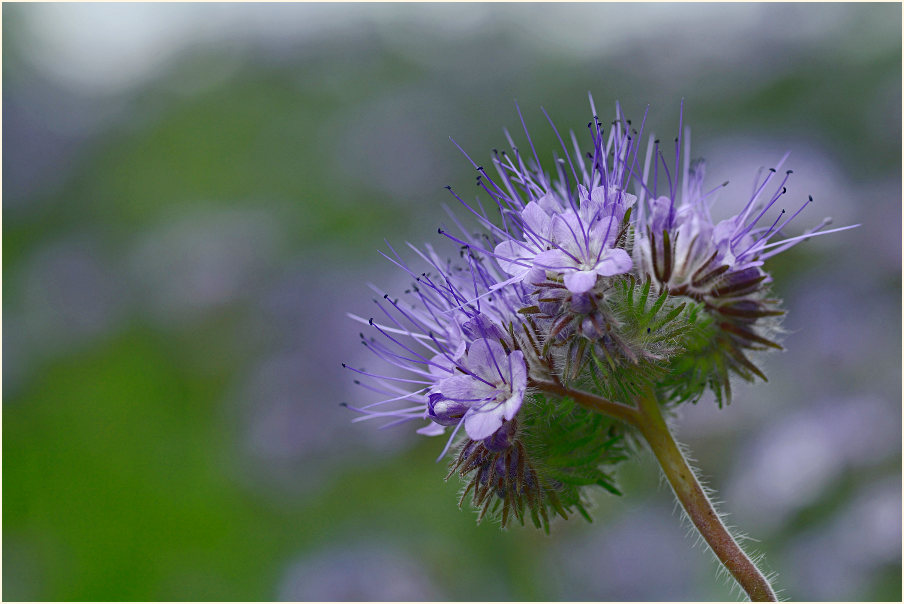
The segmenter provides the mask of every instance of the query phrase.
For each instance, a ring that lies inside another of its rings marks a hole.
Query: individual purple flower
[[[467,352],[458,365],[461,372],[441,380],[432,390],[429,414],[431,419],[445,426],[463,420],[466,433],[473,440],[481,440],[489,437],[501,427],[504,420],[512,420],[518,412],[522,404],[527,386],[527,370],[523,353],[519,349],[507,354],[498,340],[480,339],[471,343]]]
[[[528,203],[520,214],[524,240],[507,240],[497,245],[494,251],[504,271],[529,283],[540,283],[550,272],[562,277],[568,290],[576,294],[585,293],[594,287],[598,276],[611,276],[627,272],[631,269],[632,259],[624,249],[614,247],[625,210],[637,198],[612,187],[597,187],[591,191],[579,184],[580,205],[576,209],[556,202],[553,194],[545,195],[540,201]]]
[[[566,288],[574,294],[583,294],[595,286],[597,278],[601,276],[606,277],[628,272],[632,266],[632,259],[625,250],[614,246],[621,225],[616,213],[605,215],[596,214],[581,220],[580,213],[568,212],[556,216],[553,222],[553,237],[555,247],[538,255],[534,260],[534,265],[562,275]]]

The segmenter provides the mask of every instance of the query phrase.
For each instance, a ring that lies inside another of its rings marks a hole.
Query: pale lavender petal
[[[534,258],[534,267],[548,270],[559,271],[571,268],[575,268],[575,260],[559,249],[553,249],[542,252]]]
[[[513,393],[519,393],[523,395],[527,385],[527,370],[524,355],[520,350],[516,350],[509,355],[510,377],[509,382]]]
[[[513,419],[517,414],[523,402],[523,394],[514,394],[509,398],[500,406],[503,416],[507,421]]]
[[[516,276],[524,274],[530,267],[528,262],[522,259],[529,256],[530,252],[521,245],[513,241],[504,241],[496,246],[494,253],[498,256],[497,260],[501,268],[510,275]]]
[[[591,201],[598,207],[605,207],[607,187],[603,186],[599,186],[594,188],[591,192],[590,197]],[[614,195],[615,189],[613,188],[609,188],[610,194],[614,200]]]
[[[638,198],[637,196],[627,192],[623,191],[619,191],[620,196],[620,208],[624,210],[633,206],[636,202]]]
[[[584,232],[582,228],[587,226],[582,224],[579,218],[573,211],[570,210],[563,214],[556,215],[552,224],[552,236],[554,241],[564,249],[575,255],[584,244]]]
[[[577,271],[569,272],[564,275],[564,281],[565,285],[570,292],[577,294],[584,293],[592,289],[595,284],[597,277],[597,271]]]
[[[593,190],[592,197],[598,203],[622,210],[632,207],[638,198],[634,195],[626,192],[615,187],[609,187],[608,192],[608,204],[605,204],[606,189],[603,187],[598,187]]]
[[[553,214],[561,212],[563,208],[561,203],[556,198],[553,194],[549,193],[540,197],[536,202],[539,206],[547,212]]]
[[[512,420],[518,412],[522,404],[527,385],[527,370],[522,351],[513,351],[509,356],[509,382],[512,395],[503,405],[503,414],[506,420]]]
[[[610,276],[625,273],[631,270],[633,264],[630,255],[623,249],[619,248],[615,248],[606,251],[600,261],[595,268],[594,272],[602,276]],[[569,291],[573,291],[569,286]],[[566,287],[567,285],[567,276],[566,278]]]
[[[502,338],[506,335],[501,328],[484,314],[480,313],[462,324],[462,330],[468,338],[476,339],[488,337],[498,339]]]
[[[534,267],[524,276],[523,281],[532,284],[536,284],[541,282],[546,279],[546,270],[538,267]]]
[[[445,427],[436,423],[432,422],[426,426],[416,430],[417,433],[428,436],[435,436],[443,434],[445,430]]]
[[[483,339],[479,339],[472,343],[467,355],[467,368],[480,377],[494,384],[502,382],[502,377],[499,373],[507,364],[505,351],[498,341]]]
[[[490,405],[491,410],[473,410],[466,415],[464,419],[466,434],[473,440],[481,440],[490,436],[498,430],[502,425],[503,421],[502,406],[498,404],[494,409]]]
[[[657,237],[661,237],[662,232],[666,229],[671,203],[670,198],[661,195],[660,197],[649,202],[650,206],[650,213],[648,218],[650,229]]]
[[[712,235],[713,241],[717,244],[730,240],[734,235],[738,229],[738,217],[737,216],[721,221],[715,225]]]
[[[606,214],[600,216],[590,229],[591,250],[595,250],[592,257],[595,261],[596,252],[597,254],[601,248],[609,247],[613,244],[618,235],[620,227],[620,221],[612,214]]]
[[[521,212],[522,219],[532,232],[545,238],[549,236],[549,234],[552,218],[537,202],[529,202]]]
[[[472,403],[495,395],[495,388],[469,375],[457,375],[440,381],[436,388],[445,398],[456,401]]]
[[[448,378],[454,372],[455,366],[446,356],[441,354],[435,356],[431,359],[431,363],[428,367],[428,373],[438,379]]]

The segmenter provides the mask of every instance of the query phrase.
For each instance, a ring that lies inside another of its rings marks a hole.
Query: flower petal
[[[529,251],[522,244],[509,240],[501,243],[496,246],[494,253],[498,256],[497,260],[501,268],[507,273],[512,276],[523,275],[530,268],[529,262],[523,259],[531,255]]]
[[[509,376],[509,383],[513,393],[520,393],[522,396],[527,387],[527,370],[524,355],[520,350],[515,350],[510,354],[508,359],[510,371]]]
[[[523,403],[523,394],[514,394],[500,406],[503,416],[507,420],[511,420],[516,416]]]
[[[569,272],[564,275],[564,281],[565,285],[570,292],[577,294],[584,293],[592,289],[596,282],[597,278],[597,273],[594,269],[590,271],[575,271]]]
[[[537,255],[533,260],[535,268],[540,268],[544,270],[560,271],[568,269],[575,268],[575,261],[560,249],[551,249],[543,252]]]
[[[630,255],[623,249],[619,248],[615,248],[606,251],[603,255],[599,263],[595,267],[594,272],[602,276],[610,276],[625,273],[631,270],[633,264]]]
[[[508,378],[500,373],[507,365],[507,356],[504,349],[498,341],[483,339],[478,339],[472,343],[467,355],[467,368],[475,374],[493,384],[498,384]]]
[[[502,405],[491,406],[486,410],[473,410],[466,415],[464,419],[465,425],[465,430],[469,438],[473,440],[481,440],[490,436],[494,433],[502,426],[503,420]]]
[[[562,205],[552,193],[547,193],[536,200],[537,205],[548,213],[553,214],[560,213],[563,209]]]
[[[584,231],[589,225],[583,223],[571,209],[564,213],[556,215],[553,221],[552,228],[552,234],[554,242],[559,245],[562,249],[576,256],[580,257],[580,251],[584,246]]]
[[[521,212],[521,216],[524,223],[533,233],[544,238],[548,238],[551,226],[552,218],[538,203],[533,201],[528,203]]]
[[[495,388],[488,385],[470,375],[458,375],[441,380],[437,386],[436,389],[445,399],[465,403],[469,406],[477,404],[482,400],[494,396]]]
[[[415,431],[419,434],[430,436],[435,436],[443,434],[445,431],[445,427],[436,423],[432,422],[431,423]]]
[[[439,380],[450,377],[455,369],[455,365],[451,362],[447,356],[441,354],[431,357],[431,364],[427,366],[428,371],[431,376]]]

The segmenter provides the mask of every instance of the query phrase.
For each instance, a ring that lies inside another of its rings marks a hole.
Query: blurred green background
[[[677,427],[736,526],[754,538],[785,597],[797,600],[899,600],[901,595],[901,13],[900,4],[430,5],[4,4],[3,16],[3,600],[707,600],[739,597],[680,519],[649,455],[624,465],[619,474],[625,497],[599,496],[593,525],[578,519],[556,524],[550,537],[530,529],[475,526],[473,511],[456,509],[458,487],[433,460],[444,444],[401,427],[382,431],[357,423],[337,402],[369,400],[339,365],[369,363],[346,312],[370,313],[368,281],[399,292],[407,284],[377,252],[387,240],[437,243],[447,183],[471,198],[474,173],[448,139],[449,135],[482,162],[504,144],[503,125],[522,141],[513,99],[520,103],[537,147],[549,156],[557,144],[539,109],[544,105],[560,128],[585,132],[590,90],[602,115],[613,115],[616,99],[636,121],[651,104],[647,128],[674,137],[681,98],[694,135],[694,155],[708,158],[708,182],[733,181],[720,203],[726,212],[747,196],[756,171],[791,150],[792,199],[816,198],[797,229],[829,216],[862,228],[804,244],[772,262],[777,291],[788,307],[786,351],[765,359],[770,384],[738,385],[733,405],[718,411],[710,398],[684,410]]]

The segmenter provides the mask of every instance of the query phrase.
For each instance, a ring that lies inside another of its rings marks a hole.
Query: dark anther
[[[658,145],[660,143],[660,139],[655,139],[653,143]]]
[[[348,404],[346,402],[342,402],[338,404],[340,405],[338,406],[344,407],[348,407]]]
[[[364,337],[363,333],[359,332],[359,336],[362,340],[365,339],[365,335]]]
[[[386,299],[388,299],[388,293],[384,294],[383,298]]]
[[[794,171],[790,169],[786,171],[786,174],[792,174],[793,172]]]
[[[374,324],[374,319],[372,318],[369,319],[369,323],[372,327]]]
[[[769,171],[775,173],[776,171],[776,169],[774,168],[770,168]]]
[[[808,195],[809,201],[812,202],[813,200],[813,199],[812,195]]]
[[[341,364],[343,368],[346,368],[347,367],[346,363],[342,362],[344,363]]]
[[[450,191],[451,191],[452,188],[451,185],[448,185],[444,187],[446,189]]]
[[[353,380],[353,382],[355,385],[359,385],[362,383],[358,380]]]
[[[783,187],[782,191],[782,195],[783,194],[787,193],[787,191],[786,187]]]
[[[649,326],[646,330],[646,331],[648,334],[651,333],[651,329]]]

